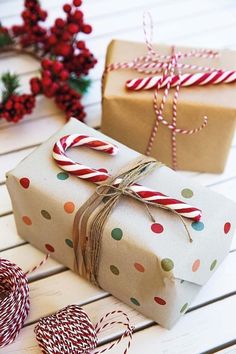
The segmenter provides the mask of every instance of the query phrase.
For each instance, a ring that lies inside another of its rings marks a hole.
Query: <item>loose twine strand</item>
[[[211,59],[216,57],[220,54],[216,51],[203,49],[192,50],[186,53],[176,52],[176,48],[172,46],[170,55],[166,55],[160,54],[153,49],[152,41],[153,33],[153,23],[151,15],[149,12],[145,12],[143,18],[143,28],[147,50],[147,55],[137,57],[130,61],[119,62],[110,64],[105,68],[104,75],[108,72],[121,69],[131,69],[144,74],[161,74],[161,78],[158,83],[154,91],[153,100],[153,106],[156,118],[151,131],[147,145],[145,155],[150,156],[158,129],[160,123],[167,127],[171,132],[172,169],[177,169],[177,155],[176,136],[177,134],[188,135],[196,134],[206,127],[208,120],[208,118],[204,115],[202,124],[198,127],[191,129],[177,128],[177,106],[181,83],[180,76],[183,69],[188,70],[193,70],[199,72],[213,72],[217,70],[210,67],[180,62],[180,59],[195,58],[207,58]],[[180,75],[176,85],[172,102],[172,118],[170,124],[164,117],[164,109],[170,92],[172,79],[176,73]],[[158,97],[162,84],[166,79],[167,82],[160,104],[158,102]]]

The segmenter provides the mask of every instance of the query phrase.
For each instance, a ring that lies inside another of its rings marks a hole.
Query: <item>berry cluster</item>
[[[65,111],[67,117],[73,116],[82,121],[85,116],[84,110],[80,101],[84,89],[89,82],[85,78],[89,71],[96,64],[96,60],[93,55],[86,46],[84,41],[78,39],[78,33],[81,32],[87,34],[91,33],[92,27],[88,24],[84,22],[84,17],[83,12],[78,8],[82,5],[82,0],[73,0],[72,4],[64,4],[63,9],[65,14],[65,18],[57,18],[49,29],[43,27],[41,23],[47,18],[47,12],[42,9],[38,0],[25,0],[25,8],[21,15],[23,20],[22,25],[15,25],[9,30],[0,26],[0,49],[17,49],[35,56],[41,63],[41,71],[39,77],[33,77],[30,81],[31,95],[19,95],[13,90],[10,97],[0,105],[0,117],[16,122],[26,114],[31,112],[34,106],[36,96],[42,94],[49,98],[54,98],[55,102],[61,109]],[[6,41],[1,42],[1,37]]]
[[[7,121],[16,123],[21,119],[22,119],[24,115],[32,113],[33,110],[35,106],[35,98],[34,96],[30,94],[26,94],[20,95],[12,94],[6,101],[6,102],[0,104],[0,108],[1,116],[7,120]]]

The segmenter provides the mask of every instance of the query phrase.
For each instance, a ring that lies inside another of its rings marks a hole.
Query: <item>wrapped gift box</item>
[[[185,87],[181,87],[177,107],[178,111],[177,120],[177,128],[191,129],[201,126],[204,116],[208,116],[208,125],[198,133],[191,135],[177,134],[177,168],[183,170],[218,173],[223,171],[235,128],[236,114],[236,83],[226,84]],[[130,91],[125,88],[126,81],[133,78],[148,76],[134,70],[128,69],[120,69],[104,74],[102,105],[102,131],[106,134],[141,153],[145,153],[156,116],[153,107],[153,90],[143,91]],[[128,62],[139,56],[146,55],[147,49],[146,44],[117,40],[113,40],[108,47],[106,61],[106,66],[119,62]],[[172,165],[171,131],[165,126],[160,123],[158,129],[151,152],[151,156],[171,167]],[[236,52],[228,50],[223,50],[218,57],[213,59],[205,58],[189,58],[181,61],[182,62],[227,70],[236,70]],[[174,89],[171,89],[164,111],[164,118],[171,123],[172,111],[172,102]],[[171,50],[170,46],[159,45],[153,47],[161,54],[170,54]],[[191,48],[176,47],[182,52],[189,52]],[[159,102],[163,95],[163,88],[159,95]]]
[[[233,202],[210,190],[196,184],[193,180],[189,180],[165,166],[156,169],[142,179],[140,183],[172,197],[186,202],[202,210],[203,215],[199,223],[184,218],[193,240],[191,244],[182,223],[176,215],[160,208],[149,207],[156,221],[152,223],[142,203],[128,196],[123,196],[113,210],[106,223],[102,237],[99,261],[98,283],[101,287],[132,307],[166,327],[170,328],[187,309],[192,299],[215,271],[229,251],[236,223],[236,208]],[[74,256],[72,234],[73,221],[77,210],[95,192],[96,184],[79,179],[62,171],[51,157],[54,143],[63,136],[72,133],[89,135],[116,144],[120,152],[114,156],[104,154],[85,148],[74,148],[67,152],[74,160],[95,168],[106,168],[112,176],[140,155],[136,152],[72,118],[63,128],[26,158],[13,170],[7,174],[7,186],[11,196],[17,229],[20,236],[44,252],[50,252],[54,258],[73,270],[75,261]]]

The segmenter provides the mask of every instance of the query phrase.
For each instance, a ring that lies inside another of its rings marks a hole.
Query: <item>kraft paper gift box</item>
[[[236,83],[228,84],[209,85],[203,86],[181,87],[177,107],[177,128],[191,129],[201,126],[204,116],[208,116],[208,125],[198,133],[190,135],[177,134],[177,169],[194,171],[218,173],[223,171],[231,143],[235,127],[236,115]],[[130,91],[125,88],[126,81],[134,78],[148,76],[131,69],[119,69],[105,73],[102,94],[102,132],[143,154],[145,153],[156,116],[153,107],[154,90],[142,91]],[[147,51],[146,44],[117,40],[113,40],[109,45],[107,51],[106,66],[114,63],[131,61],[136,57],[146,55]],[[167,165],[172,167],[171,131],[160,122],[150,155]],[[236,52],[228,50],[223,50],[218,57],[213,59],[207,58],[197,58],[180,59],[181,62],[228,70],[236,70]],[[174,89],[171,89],[164,112],[164,118],[171,123],[172,111],[172,102]],[[171,54],[171,46],[157,45],[153,47],[159,54]],[[189,52],[192,48],[177,47],[182,53]],[[159,103],[164,93],[161,88],[158,98]]]
[[[138,311],[165,327],[170,328],[188,308],[193,298],[216,270],[229,251],[236,223],[236,206],[228,199],[184,177],[165,166],[157,168],[138,183],[156,190],[174,198],[182,200],[202,210],[203,215],[199,223],[184,218],[194,242],[190,243],[182,223],[176,215],[168,211],[150,206],[150,210],[156,221],[152,223],[143,204],[129,196],[122,196],[107,220],[102,237],[99,261],[98,282],[101,287]],[[72,236],[72,227],[76,211],[95,191],[96,185],[63,172],[52,159],[52,147],[59,138],[68,134],[82,134],[96,137],[115,144],[119,149],[118,155],[112,156],[86,148],[73,148],[67,153],[74,160],[95,168],[106,168],[112,176],[140,155],[136,152],[76,120],[72,118],[63,128],[26,158],[13,170],[7,174],[7,185],[12,201],[15,219],[19,235],[43,252],[51,252],[52,257],[71,269],[74,270],[74,256]]]

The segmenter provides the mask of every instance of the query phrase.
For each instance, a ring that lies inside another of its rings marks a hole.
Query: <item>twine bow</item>
[[[98,275],[99,270],[101,242],[105,223],[111,212],[116,205],[122,195],[127,195],[130,197],[142,202],[145,206],[151,218],[155,221],[149,209],[149,205],[167,210],[178,216],[184,226],[190,242],[193,242],[187,226],[181,215],[174,210],[164,205],[151,202],[153,201],[142,200],[138,194],[135,194],[129,190],[129,186],[136,182],[151,172],[155,168],[162,166],[162,164],[151,158],[146,157],[133,164],[117,175],[109,179],[108,182],[98,186],[95,193],[80,207],[75,216],[73,230],[73,240],[75,259],[75,270],[81,275],[97,286],[99,286]],[[120,178],[121,181],[118,186],[114,186],[114,179]]]
[[[186,53],[176,51],[176,47],[172,46],[171,53],[170,55],[163,55],[154,50],[152,44],[153,28],[153,24],[151,16],[149,12],[145,12],[143,19],[143,26],[145,38],[145,42],[147,47],[147,54],[143,56],[137,57],[128,62],[120,62],[108,65],[105,70],[105,73],[115,70],[122,69],[132,69],[137,71],[137,72],[151,75],[159,73],[161,77],[160,80],[155,88],[153,99],[153,106],[156,118],[153,125],[146,149],[146,155],[150,156],[153,145],[157,132],[159,124],[160,123],[167,127],[171,132],[172,158],[172,167],[177,170],[177,157],[176,136],[177,134],[188,135],[196,134],[206,127],[208,120],[206,116],[204,116],[202,124],[198,127],[191,129],[177,128],[177,105],[181,83],[180,77],[182,69],[190,70],[194,70],[198,72],[207,71],[212,72],[217,70],[209,67],[190,64],[180,62],[180,59],[193,58],[214,58],[218,56],[218,52],[211,50],[204,49],[196,50],[192,50]],[[172,80],[175,75],[180,76],[176,84],[172,104],[172,113],[171,122],[170,122],[164,118],[163,113],[167,99],[168,98]],[[158,97],[159,91],[164,81],[166,81],[166,85],[160,104],[158,104]]]

